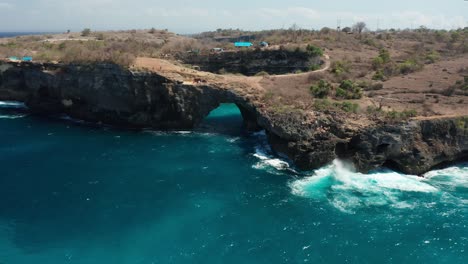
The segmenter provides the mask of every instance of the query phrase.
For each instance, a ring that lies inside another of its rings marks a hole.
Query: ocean
[[[355,172],[339,161],[315,171],[299,173],[285,161],[273,156],[263,133],[247,133],[242,128],[242,119],[236,105],[223,105],[212,113],[196,131],[159,132],[155,131],[128,131],[94,125],[64,117],[49,118],[30,116],[21,103],[0,101],[0,264],[46,263],[51,264],[73,263],[77,264],[232,263],[466,263],[468,256],[468,165],[464,164],[430,172],[423,178],[383,170],[366,175]]]
[[[36,35],[51,34],[55,34],[58,32],[0,32],[0,38],[6,38],[19,36]]]

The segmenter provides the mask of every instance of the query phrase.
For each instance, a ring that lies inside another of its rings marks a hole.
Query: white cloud
[[[419,12],[411,11],[406,11],[404,12],[398,12],[391,15],[394,21],[413,25],[415,27],[421,26],[425,26],[431,28],[456,28],[463,27],[467,26],[467,22],[465,18],[458,16],[449,17],[445,15],[441,14],[430,15]]]

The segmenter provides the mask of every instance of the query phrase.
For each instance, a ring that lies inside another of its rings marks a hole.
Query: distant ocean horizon
[[[14,37],[19,36],[34,35],[51,34],[55,34],[58,32],[0,32],[0,38]]]

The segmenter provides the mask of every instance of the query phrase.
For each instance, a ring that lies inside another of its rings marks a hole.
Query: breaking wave
[[[431,184],[441,189],[456,191],[459,189],[468,189],[468,164],[464,164],[455,167],[451,167],[444,169],[440,170],[436,170],[429,172],[424,175],[425,180]]]
[[[268,143],[265,131],[260,132],[252,134],[256,139],[255,153],[252,155],[259,160],[252,167],[256,169],[260,169],[269,171],[271,173],[277,174],[281,174],[281,171],[288,171],[295,172],[290,166],[290,164],[284,160],[276,157],[275,156]]]
[[[0,108],[5,108],[22,109],[26,109],[27,107],[24,103],[15,101],[0,101]]]
[[[389,170],[384,170],[377,172],[366,174],[355,172],[351,166],[347,166],[341,161],[335,160],[333,164],[315,171],[313,175],[309,177],[295,180],[290,183],[290,187],[293,194],[299,196],[309,198],[314,200],[328,202],[336,208],[347,213],[355,213],[356,210],[371,207],[389,206],[395,208],[413,208],[420,203],[421,196],[445,197],[446,191],[455,188],[468,188],[468,167],[453,167],[442,170],[434,171],[427,173],[424,178],[415,176],[402,174]]]
[[[25,114],[20,114],[4,115],[0,114],[0,119],[15,119],[22,118],[28,116]]]
[[[0,101],[0,111],[1,109],[0,115],[0,119],[15,119],[22,118],[28,115],[25,114],[27,108],[24,103],[13,101]]]

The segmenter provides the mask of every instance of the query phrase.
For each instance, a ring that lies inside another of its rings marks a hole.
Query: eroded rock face
[[[85,65],[25,64],[0,64],[0,100],[16,100],[25,102],[32,112],[39,114],[56,114],[63,113],[78,119],[115,125],[127,128],[148,128],[168,130],[175,129],[190,129],[196,126],[214,109],[221,103],[236,103],[241,111],[247,128],[254,130],[265,129],[273,149],[288,156],[298,168],[306,170],[315,169],[331,162],[337,158],[352,160],[359,171],[365,172],[386,165],[406,173],[420,175],[438,165],[459,160],[468,160],[468,117],[459,117],[423,120],[416,120],[395,124],[375,124],[368,126],[348,126],[342,116],[323,113],[318,113],[310,120],[302,112],[278,113],[257,105],[245,96],[239,95],[235,91],[219,87],[214,84],[188,85],[154,73],[142,72],[135,72],[112,65]]]
[[[468,118],[462,117],[457,118],[411,121],[407,124],[391,125],[387,125],[370,129],[363,132],[353,138],[348,145],[349,151],[352,155],[353,160],[359,170],[364,171],[375,169],[383,165],[414,175],[420,175],[430,170],[435,166],[468,159]]]
[[[101,122],[131,128],[178,129],[191,129],[199,123],[214,109],[224,102],[232,102],[237,104],[242,111],[245,121],[251,127],[255,127],[255,112],[250,112],[254,109],[245,99],[232,92],[208,86],[185,85],[153,73],[139,72],[132,72],[115,65],[102,64],[85,66],[81,65],[21,64],[21,66],[14,66],[5,67],[0,76],[0,98],[4,100],[15,100],[24,101],[31,110],[38,114],[49,114],[64,113],[73,117],[94,122]]]
[[[411,175],[421,175],[435,167],[455,162],[468,160],[468,116],[466,117],[458,117],[423,120],[417,120],[401,123],[375,125],[368,127],[353,129],[343,126],[344,122],[337,117],[323,121],[318,119],[315,127],[309,129],[309,132],[303,133],[299,130],[290,129],[285,137],[281,131],[270,130],[269,137],[272,148],[286,154],[300,168],[304,170],[314,169],[329,163],[338,158],[352,161],[359,172],[368,172],[385,166]],[[322,133],[310,133],[324,128],[328,128]],[[293,126],[294,122],[290,122],[288,126]]]
[[[245,50],[247,51],[213,53],[201,55],[192,53],[182,54],[177,57],[185,63],[198,66],[201,70],[216,73],[223,71],[231,73],[240,73],[248,76],[252,76],[260,72],[266,72],[270,74],[284,74],[293,73],[297,71],[309,71],[311,66],[321,64],[320,57],[311,57],[304,51],[272,50]]]

